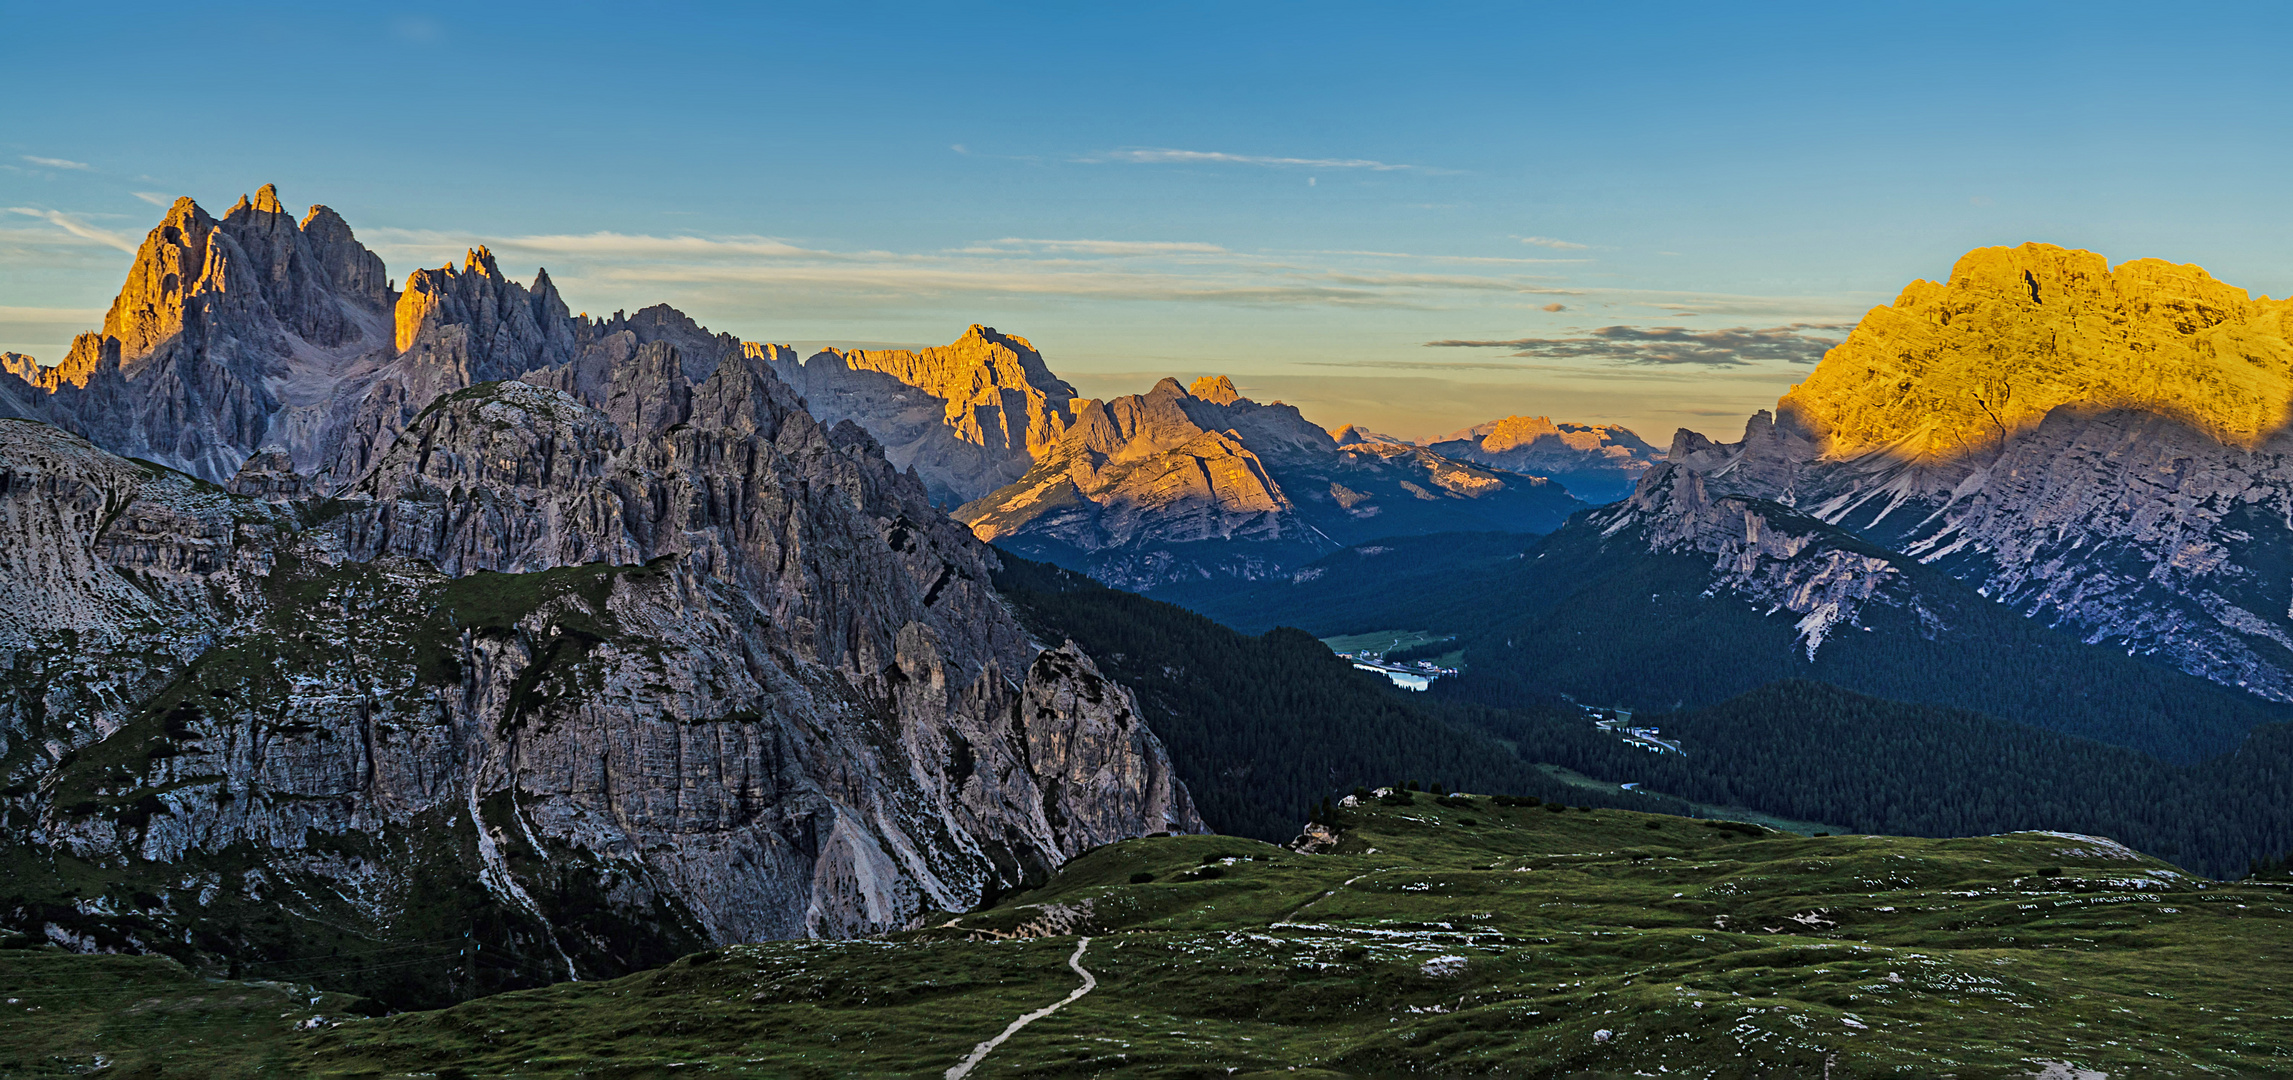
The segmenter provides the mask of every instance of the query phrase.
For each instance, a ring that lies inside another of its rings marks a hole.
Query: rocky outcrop
[[[849,419],[875,435],[896,467],[915,468],[936,501],[952,508],[1019,479],[1072,425],[1075,390],[1053,374],[1028,340],[974,324],[952,345],[922,350],[823,350],[800,364],[784,349],[772,356],[773,369],[798,390],[815,417],[830,425]]]
[[[2105,642],[2277,701],[2293,700],[2293,587],[2281,570],[2293,556],[2293,442],[2282,426],[2293,393],[2293,351],[2282,329],[2285,301],[2256,300],[2194,268],[2141,259],[2112,268],[2097,254],[2034,244],[1972,251],[1944,282],[1914,282],[1892,306],[1874,309],[1769,416],[1754,417],[1741,443],[1720,444],[1683,431],[1670,458],[1705,475],[1713,490],[1776,500],[1949,571],[2006,605],[2090,642]]]
[[[314,210],[296,234],[265,190],[189,244],[201,213],[182,201],[139,261],[215,271],[115,308],[103,349],[160,343],[48,398],[131,393],[121,371],[199,370],[275,409],[231,439],[287,429],[295,438],[238,456],[222,487],[39,422],[0,422],[0,833],[18,850],[85,860],[95,877],[25,876],[0,901],[0,923],[85,948],[156,949],[209,965],[430,944],[444,926],[500,958],[354,988],[397,1002],[433,1001],[532,981],[623,972],[710,942],[879,932],[1039,876],[1077,852],[1118,838],[1202,826],[1131,698],[1074,648],[1033,645],[987,583],[995,559],[859,426],[816,422],[772,369],[777,354],[708,332],[665,307],[599,321],[571,316],[545,276],[521,287],[481,248],[459,266],[416,271],[401,294],[378,296],[337,218]],[[352,349],[314,352],[329,332],[321,308],[338,313]]]
[[[1087,573],[1109,584],[1142,590],[1173,581],[1218,577],[1261,578],[1279,574],[1347,544],[1377,536],[1460,530],[1547,531],[1580,505],[1550,481],[1463,464],[1407,444],[1353,438],[1342,444],[1284,403],[1263,405],[1240,396],[1229,379],[1198,379],[1192,392],[1166,378],[1146,394],[1080,404],[1071,428],[1017,481],[956,511],[981,538]]]
[[[1623,426],[1555,423],[1548,417],[1512,416],[1467,428],[1428,444],[1428,448],[1449,458],[1525,474],[1552,478],[1580,498],[1596,504],[1612,502],[1631,493],[1641,474],[1661,457],[1657,449]]]
[[[1712,560],[1706,595],[1725,593],[1764,609],[1769,617],[1785,611],[1795,615],[1796,640],[1812,663],[1825,641],[1839,629],[1862,627],[1864,607],[1874,604],[1909,609],[1930,627],[1942,624],[1907,585],[1894,556],[1847,546],[1833,530],[1819,528],[1778,505],[1734,495],[1712,496],[1705,475],[1683,464],[1664,462],[1645,472],[1629,499],[1591,512],[1579,526],[1610,537],[1632,529],[1650,554],[1691,554]]]

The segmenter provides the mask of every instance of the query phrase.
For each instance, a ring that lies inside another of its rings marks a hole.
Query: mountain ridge
[[[936,501],[951,507],[975,499],[1018,478],[1073,423],[1075,389],[1051,372],[1038,351],[1025,339],[973,323],[953,344],[921,350],[824,349],[800,363],[786,351],[775,358],[773,369],[802,395],[813,415],[830,425],[847,418],[863,425],[883,444],[895,466],[916,468]]]
[[[1352,436],[1342,443],[1287,404],[1261,404],[1241,396],[1226,377],[1203,377],[1191,391],[1167,377],[1145,394],[1084,403],[1061,441],[1020,480],[959,508],[955,514],[983,538],[1027,555],[1090,573],[1108,584],[1146,589],[1178,581],[1225,577],[1256,579],[1275,575],[1366,535],[1464,528],[1550,529],[1579,504],[1559,484],[1450,460],[1423,448]]]
[[[80,950],[163,951],[205,968],[467,935],[472,949],[343,987],[401,1005],[652,964],[707,942],[876,933],[1041,876],[1076,852],[1127,836],[1202,827],[1134,697],[1070,642],[1033,642],[988,584],[997,556],[932,505],[924,485],[854,423],[819,423],[774,371],[775,351],[707,330],[665,305],[600,320],[572,316],[543,272],[529,287],[507,279],[488,250],[410,274],[398,293],[330,211],[293,222],[268,186],[218,220],[181,199],[147,240],[103,332],[87,335],[36,409],[85,433],[35,419],[0,419],[0,804],[0,924]],[[171,452],[135,461],[173,416],[220,399],[222,422],[182,424]]]

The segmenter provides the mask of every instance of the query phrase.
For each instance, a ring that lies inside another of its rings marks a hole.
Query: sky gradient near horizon
[[[2092,4],[1426,5],[1297,4],[648,6],[641,14],[602,5],[35,5],[0,0],[0,57],[11,83],[0,117],[0,346],[56,362],[74,331],[94,329],[164,203],[188,194],[216,213],[268,181],[290,206],[333,205],[399,277],[485,242],[520,279],[545,265],[574,305],[599,313],[665,301],[742,338],[804,344],[939,344],[979,321],[1029,338],[1087,395],[1141,392],[1160,376],[1228,373],[1252,397],[1296,402],[1311,419],[1421,439],[1515,412],[1629,425],[1660,446],[1677,425],[1731,438],[1868,309],[1977,246],[2035,241],[2196,264],[2259,295],[2293,293],[2293,220],[2280,209],[2292,160],[2285,8]]]

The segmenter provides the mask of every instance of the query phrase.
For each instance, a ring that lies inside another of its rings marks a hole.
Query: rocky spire
[[[387,312],[395,302],[383,261],[357,241],[349,225],[332,209],[323,205],[312,205],[301,223],[300,230],[338,295],[353,300],[374,311]]]
[[[186,300],[206,269],[208,240],[217,223],[189,197],[176,199],[159,225],[150,231],[140,246],[128,275],[105,318],[101,336],[117,341],[116,352],[129,359],[148,355],[158,344],[182,330]],[[84,350],[75,342],[74,355],[79,356]]]

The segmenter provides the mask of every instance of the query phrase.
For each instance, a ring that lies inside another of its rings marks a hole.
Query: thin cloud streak
[[[21,159],[47,168],[81,171],[94,171],[91,164],[62,159],[28,155],[21,155]]]
[[[840,295],[848,302],[880,302],[914,294],[1064,296],[1087,299],[1429,308],[1443,296],[1523,294],[1577,296],[1551,279],[1520,276],[1394,272],[1327,265],[1325,261],[1243,253],[1205,242],[1010,237],[938,253],[840,252],[807,247],[774,237],[653,236],[605,233],[480,238],[498,253],[565,261],[552,274],[563,288],[587,279],[619,286],[636,283],[712,286],[770,286],[783,294]],[[452,263],[469,243],[444,232],[368,229],[366,240],[393,262]]]
[[[1507,340],[1438,340],[1425,343],[1427,347],[1498,348],[1517,350],[1510,355],[1531,359],[1592,359],[1628,366],[1666,366],[1741,367],[1764,361],[1811,365],[1840,340],[1847,325],[1797,323],[1786,326],[1758,329],[1745,327],[1699,331],[1678,327],[1638,327],[1618,325],[1599,328],[1585,336],[1570,338],[1527,338]]]
[[[1303,158],[1196,151],[1162,148],[1127,148],[1104,152],[1096,157],[1077,159],[1082,163],[1118,162],[1148,164],[1237,164],[1267,167],[1338,169],[1356,169],[1372,171],[1427,171],[1423,167],[1364,159]]]
[[[1693,304],[1700,310],[1786,320],[1821,320],[1841,307],[1836,300],[1643,291],[1573,285],[1566,278],[1500,271],[1575,260],[1502,259],[1376,251],[1241,252],[1203,241],[1006,237],[933,252],[837,251],[772,236],[667,236],[610,232],[473,238],[433,231],[376,228],[361,235],[392,264],[451,265],[472,242],[484,242],[506,257],[548,262],[561,287],[586,278],[617,287],[643,282],[723,289],[760,286],[844,307],[895,304],[905,295],[1067,297],[1080,299],[1383,307],[1427,310],[1517,304],[1522,310],[1552,309],[1548,301],[1568,300],[1567,309],[1604,306],[1633,310]],[[1416,262],[1421,272],[1394,272],[1394,261]]]
[[[1413,306],[1404,300],[1370,288],[1349,288],[1311,282],[1272,284],[1185,278],[1175,275],[1100,272],[1038,272],[980,267],[754,265],[705,267],[613,267],[596,274],[596,280],[617,283],[768,285],[790,290],[816,289],[848,293],[872,293],[887,299],[927,295],[988,294],[1158,301],[1210,301],[1236,303],[1338,304],[1360,306]]]
[[[1228,249],[1218,245],[1196,242],[1146,241],[1072,240],[1005,238],[991,242],[994,247],[963,249],[969,251],[999,251],[1004,247],[1020,246],[1086,254],[1121,255],[1229,254]]]
[[[72,215],[57,211],[23,207],[9,207],[10,212],[41,219],[79,238],[133,254],[138,246],[133,240],[115,233],[95,227]]]
[[[1538,236],[1519,237],[1520,242],[1525,244],[1559,250],[1586,250],[1589,245],[1551,238]]]
[[[1311,254],[1406,259],[1476,264],[1553,265],[1589,263],[1595,261],[1589,258],[1518,258],[1477,256],[1434,255],[1367,250],[1317,250],[1303,253]]]
[[[493,244],[504,249],[554,254],[647,258],[802,257],[825,257],[831,253],[802,248],[771,237],[741,236],[714,239],[690,236],[659,237],[608,232],[574,235],[568,234],[507,237]]]

